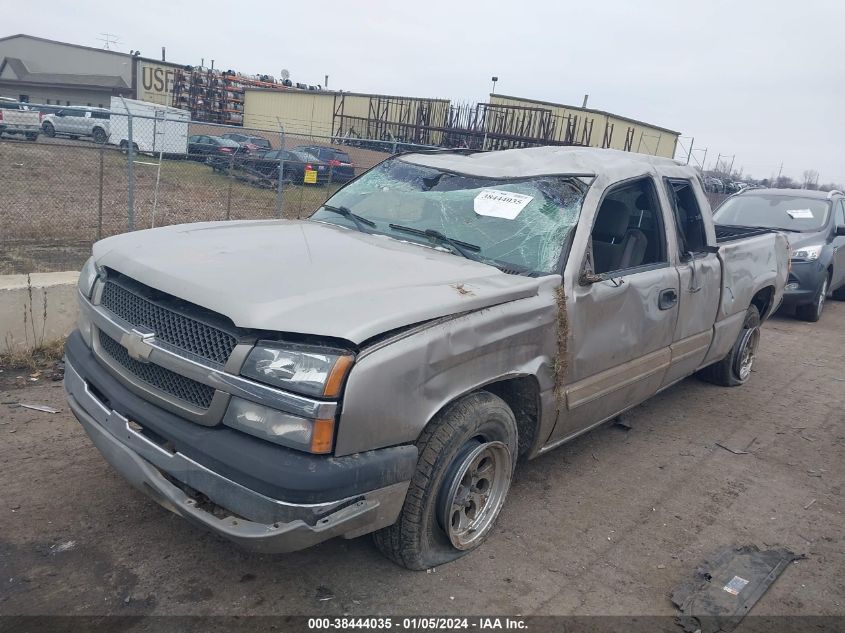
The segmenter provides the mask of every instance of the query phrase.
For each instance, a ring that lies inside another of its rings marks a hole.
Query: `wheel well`
[[[516,419],[518,432],[518,451],[520,456],[526,455],[534,443],[539,423],[539,385],[533,375],[502,380],[487,385],[481,388],[503,399],[512,410]]]
[[[758,309],[761,319],[765,319],[768,313],[768,311],[772,306],[772,302],[774,295],[774,287],[770,286],[758,291],[751,300],[751,305],[754,305]]]

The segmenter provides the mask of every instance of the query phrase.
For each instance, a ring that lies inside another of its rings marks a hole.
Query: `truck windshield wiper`
[[[344,206],[335,206],[326,204],[322,204],[321,208],[331,212],[336,213],[352,221],[361,232],[368,233],[370,232],[364,228],[364,225],[374,228],[377,227],[375,223],[368,219],[356,214],[346,207]]]
[[[470,254],[470,251],[477,253],[482,249],[478,246],[473,244],[450,238],[441,232],[434,229],[419,229],[411,227],[407,227],[391,223],[389,226],[392,229],[417,235],[427,237],[449,246],[460,255],[468,259],[475,261],[481,261],[478,257]]]

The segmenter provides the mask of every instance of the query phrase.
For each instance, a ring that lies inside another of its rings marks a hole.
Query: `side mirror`
[[[838,236],[845,236],[845,225],[839,225],[836,227],[835,234]]]

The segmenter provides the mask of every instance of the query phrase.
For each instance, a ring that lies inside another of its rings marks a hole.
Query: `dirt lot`
[[[608,425],[521,467],[496,530],[480,551],[429,573],[404,571],[380,556],[367,536],[353,541],[335,540],[290,556],[253,555],[185,523],[131,488],[105,463],[66,408],[61,383],[0,375],[0,613],[97,615],[184,614],[228,615],[313,614],[674,614],[668,595],[707,554],[728,544],[780,545],[808,557],[791,565],[753,610],[753,614],[845,615],[845,530],[843,492],[845,473],[845,374],[841,360],[845,341],[845,304],[833,302],[817,325],[777,316],[765,326],[761,354],[752,381],[744,387],[726,390],[690,378],[628,414],[631,430]],[[63,410],[57,415],[8,406],[18,401],[50,404]],[[749,452],[738,456],[715,443]]]

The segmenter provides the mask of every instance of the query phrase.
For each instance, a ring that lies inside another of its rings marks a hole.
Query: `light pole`
[[[487,118],[487,111],[485,108],[485,115],[484,126],[485,130],[482,145],[482,152],[486,149],[487,138],[488,132],[489,122]],[[492,86],[491,97],[495,95],[495,89],[498,78],[496,75],[491,77],[492,82]]]

